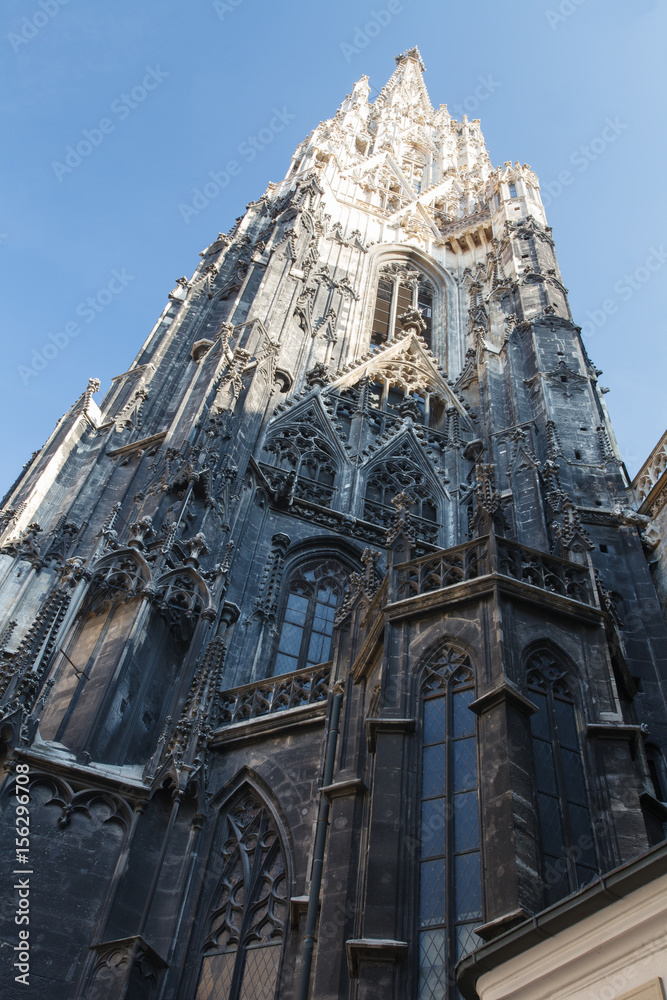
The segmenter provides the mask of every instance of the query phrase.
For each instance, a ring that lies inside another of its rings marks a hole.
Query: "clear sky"
[[[357,78],[367,73],[375,93],[393,73],[395,55],[417,43],[426,66],[425,80],[434,106],[446,102],[454,116],[480,117],[493,164],[515,159],[530,164],[540,179],[575,320],[583,326],[589,354],[600,369],[616,434],[629,470],[633,475],[667,426],[664,295],[667,266],[667,216],[665,205],[665,57],[667,14],[665,0],[470,0],[466,4],[437,0],[338,0],[327,5],[309,0],[4,0],[0,34],[0,100],[3,144],[0,228],[3,355],[0,386],[1,427],[0,495],[52,431],[55,422],[96,376],[106,391],[112,376],[126,370],[158,317],[177,276],[191,275],[204,248],[286,171],[293,148],[321,121],[332,115]],[[193,213],[183,207],[232,158],[242,165],[223,190]],[[269,131],[279,111],[282,129]]]

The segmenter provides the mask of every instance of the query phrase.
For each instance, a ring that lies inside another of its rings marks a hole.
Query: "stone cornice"
[[[604,909],[667,874],[667,844],[663,843],[657,847],[609,873],[502,934],[460,961],[457,967],[457,985],[465,1000],[478,1000],[477,981],[485,974],[494,971],[518,956],[528,956],[530,949],[579,923],[587,917]]]
[[[282,733],[289,729],[323,724],[328,702],[324,700],[315,703],[255,717],[247,721],[231,724],[216,730],[211,737],[210,746],[214,748],[250,741],[255,741],[273,736],[277,732]]]
[[[613,723],[591,723],[586,728],[586,734],[589,739],[600,740],[618,740],[632,743],[636,747],[639,745],[642,733],[641,727],[637,725],[628,725]]]
[[[463,601],[477,599],[497,593],[523,600],[542,609],[548,608],[553,611],[590,624],[602,624],[604,615],[600,609],[526,583],[493,573],[424,594],[414,596],[386,606],[385,612],[389,621],[398,621],[408,617],[433,611],[451,604]]]
[[[538,707],[506,681],[492,690],[482,695],[469,705],[471,711],[480,716],[502,704],[517,708],[525,715],[531,715],[538,711]]]

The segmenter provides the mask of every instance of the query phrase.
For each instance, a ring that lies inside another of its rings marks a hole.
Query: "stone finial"
[[[411,308],[397,318],[406,333],[414,332],[415,334],[420,335],[426,330],[427,325],[420,310],[415,308]]]
[[[313,368],[306,372],[305,378],[308,385],[311,386],[324,386],[330,381],[331,377],[330,373],[326,365],[322,362],[315,364]]]
[[[199,564],[199,556],[209,554],[209,550],[204,533],[199,531],[194,537],[184,541],[183,544],[189,553],[186,563],[196,569]]]
[[[130,526],[130,531],[132,536],[129,542],[129,546],[137,548],[141,550],[145,547],[145,541],[154,535],[155,531],[153,526],[152,519],[148,516],[144,516]]]
[[[415,540],[410,521],[410,508],[415,502],[413,498],[403,490],[390,500],[392,504],[397,510],[392,519],[392,522],[387,534],[387,548],[396,549],[402,541],[407,551]]]
[[[477,506],[483,510],[485,514],[492,515],[500,508],[502,500],[500,492],[495,489],[495,470],[493,464],[478,463],[475,468],[476,481],[474,489]]]
[[[563,548],[571,552],[583,552],[591,550],[595,547],[588,532],[583,527],[579,513],[574,503],[566,493],[562,495],[562,523],[553,522],[552,526],[553,534],[560,542]]]

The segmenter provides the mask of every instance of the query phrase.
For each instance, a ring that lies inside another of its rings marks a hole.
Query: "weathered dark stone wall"
[[[126,998],[192,1000],[224,906],[226,864],[255,822],[274,839],[268,847],[244,846],[248,881],[256,851],[273,847],[283,869],[272,940],[281,943],[277,998],[296,997],[333,691],[345,692],[332,783],[325,791],[330,810],[311,989],[317,1000],[405,997],[417,991],[422,689],[430,658],[449,647],[468,657],[474,681],[483,866],[483,935],[489,939],[545,901],[530,720],[535,711],[526,675],[532,654],[550,656],[565,676],[573,702],[600,872],[620,865],[662,835],[666,813],[645,754],[667,748],[667,632],[641,542],[646,520],[636,514],[607,418],[598,377],[572,317],[532,171],[516,164],[492,170],[478,122],[458,122],[430,109],[414,51],[400,58],[393,83],[371,107],[362,80],[331,122],[322,123],[297,151],[292,169],[207,248],[191,280],[181,279],[131,368],[117,377],[98,408],[92,380],[9,493],[0,519],[0,752],[8,764],[0,842],[6,872],[14,866],[12,768],[26,760],[37,779],[31,804],[31,996],[62,1000]],[[284,676],[273,676],[288,589],[301,565],[335,560],[351,579],[338,613],[330,660]],[[407,309],[384,344],[372,341],[378,282],[389,279],[432,301],[430,345],[421,315]],[[405,156],[393,123],[405,117],[430,151],[422,190],[394,182]],[[0,983],[12,994],[13,887],[4,882]],[[227,923],[250,913],[242,900]]]

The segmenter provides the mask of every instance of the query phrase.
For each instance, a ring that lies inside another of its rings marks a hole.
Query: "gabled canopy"
[[[426,392],[439,396],[448,408],[453,406],[459,411],[467,429],[472,430],[472,423],[464,405],[449,385],[437,366],[430,352],[418,336],[411,332],[385,347],[372,357],[355,365],[351,370],[336,378],[329,384],[329,388],[339,390],[355,385],[360,379],[366,377],[386,380],[392,385],[399,387],[407,394],[418,392]]]

